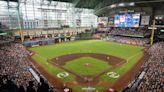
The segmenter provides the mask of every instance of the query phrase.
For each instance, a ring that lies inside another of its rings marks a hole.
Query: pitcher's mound
[[[89,63],[85,63],[84,66],[87,67],[91,67],[91,64]]]

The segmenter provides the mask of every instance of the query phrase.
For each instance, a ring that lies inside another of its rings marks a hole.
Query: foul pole
[[[156,28],[155,27],[155,20],[153,20],[153,23],[151,36],[150,40],[151,42],[150,41],[150,46],[154,45],[153,44],[154,38],[154,33]]]

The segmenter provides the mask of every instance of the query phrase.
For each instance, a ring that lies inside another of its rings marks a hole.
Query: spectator
[[[27,88],[26,92],[36,92],[36,91],[33,86],[34,86],[33,81],[31,81],[30,80],[29,85]]]
[[[147,61],[146,60],[144,64],[143,64],[141,68],[141,72],[145,72],[145,73],[139,84],[137,85],[136,92],[164,92],[164,81],[163,77],[164,73],[164,67],[163,69],[164,65],[164,42],[158,42],[160,43],[155,43],[152,47],[148,49],[148,52],[150,56]],[[132,92],[130,91],[134,89],[132,88],[130,88],[128,89],[125,90],[129,90],[124,92]],[[134,83],[131,85],[135,85],[135,81]]]
[[[20,86],[17,92],[25,92],[25,90],[23,86]]]
[[[27,58],[30,54],[30,52],[26,50],[26,49],[23,45],[16,43],[9,43],[11,44],[6,44],[2,46],[0,46],[0,74],[1,72],[0,79],[0,92],[4,91],[11,92],[25,92],[25,89],[23,88],[28,88],[28,90],[26,89],[28,91],[33,89],[33,91],[37,89],[37,85],[38,83],[33,76],[29,70],[29,66],[30,68],[32,65],[32,63],[30,63],[28,58]],[[44,84],[45,86],[43,86],[44,87],[45,87],[49,90],[49,87],[48,84]],[[28,82],[30,83],[28,86]],[[48,87],[46,87],[47,85]],[[46,90],[45,92],[47,92]],[[42,86],[41,87],[42,88]]]
[[[41,85],[39,86],[37,92],[49,92],[49,88],[50,89],[48,84],[46,83],[45,82],[43,78],[40,78]]]

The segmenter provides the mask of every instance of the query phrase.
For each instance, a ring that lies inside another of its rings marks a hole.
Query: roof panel
[[[81,8],[88,8],[97,10],[110,5],[115,3],[128,2],[139,2],[154,1],[163,1],[161,0],[46,0],[49,1],[54,1],[65,2],[72,3],[76,6],[74,7]],[[18,2],[18,0],[1,0],[3,1],[7,1]]]
[[[76,4],[75,7],[84,8],[89,8],[94,9],[96,5],[102,2],[104,0],[80,0],[79,3]]]
[[[75,0],[48,0],[51,1],[55,1],[66,2],[71,2],[71,3]]]
[[[18,2],[18,0],[1,0],[4,1],[9,1],[14,2]]]

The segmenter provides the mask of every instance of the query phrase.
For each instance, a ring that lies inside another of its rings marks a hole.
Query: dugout
[[[42,45],[54,44],[53,43],[55,42],[54,39],[46,39],[44,40],[31,41],[27,41],[23,43],[24,46],[31,47]]]
[[[64,42],[65,40],[65,36],[62,36],[58,38],[61,40],[59,41]]]
[[[66,36],[65,40],[67,41],[71,41],[71,36]]]
[[[59,37],[55,37],[54,39],[54,43],[59,43]]]
[[[25,41],[27,42],[23,42],[23,45],[27,47],[32,47],[39,46],[39,41]]]

